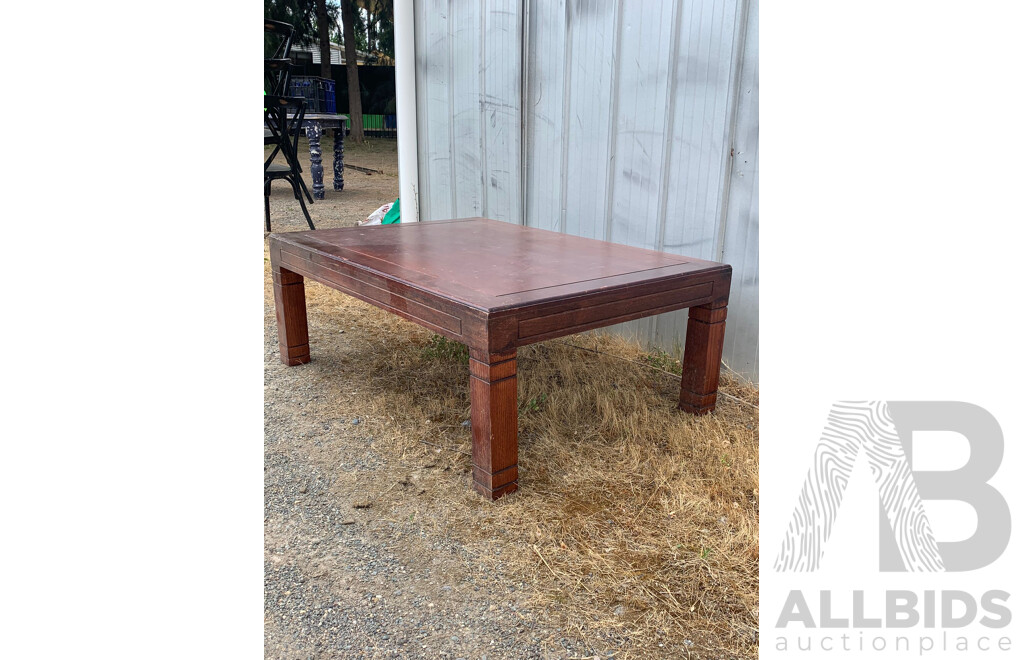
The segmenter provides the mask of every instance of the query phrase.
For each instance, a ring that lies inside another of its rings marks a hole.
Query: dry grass
[[[470,415],[465,354],[419,327],[315,283],[306,284],[314,360],[324,360],[336,375],[326,383],[330,392],[321,406],[357,387],[375,449],[393,463],[433,476],[421,482],[420,501],[429,502],[436,531],[457,538],[484,569],[500,562],[505,573],[528,585],[532,605],[556,618],[570,635],[623,642],[631,650],[616,657],[755,657],[758,606],[758,411],[757,388],[726,376],[716,414],[696,418],[677,411],[679,378],[651,366],[652,359],[635,344],[608,334],[584,334],[519,349],[520,492],[490,504],[469,489],[471,430],[462,424]],[[397,477],[374,488],[382,506],[400,507],[410,492],[392,493]],[[671,370],[672,359],[654,355],[655,366]]]

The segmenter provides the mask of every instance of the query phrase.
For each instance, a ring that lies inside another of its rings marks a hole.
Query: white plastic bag
[[[394,203],[387,203],[377,209],[368,216],[366,221],[360,224],[360,226],[380,225],[383,219]]]

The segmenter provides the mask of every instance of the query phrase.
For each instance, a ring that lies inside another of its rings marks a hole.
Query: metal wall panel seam
[[[693,197],[693,205],[695,210],[699,203],[700,175],[706,173],[702,206],[703,212],[708,213],[708,196],[707,191],[712,189],[711,182],[711,162],[713,158],[711,154],[713,144],[708,145],[708,163],[702,163],[705,158],[705,141],[708,137],[708,131],[701,128],[700,135],[700,145],[697,151],[697,190]],[[701,32],[697,40],[697,48],[699,49],[702,38],[708,36],[708,52],[706,58],[705,70],[703,74],[706,90],[711,80],[712,50],[714,45],[714,41],[711,36]],[[708,114],[708,97],[707,90],[700,111],[702,117]],[[719,165],[719,186],[725,171],[727,158],[723,158],[723,164]],[[707,2],[700,2],[700,19],[702,24],[704,10]],[[717,254],[718,242],[716,237],[711,258],[715,259]],[[715,11],[714,2],[712,2],[711,19],[713,25],[715,22]],[[716,219],[716,236],[721,229],[721,223]],[[714,108],[712,108],[711,117],[715,116]],[[726,129],[722,128],[723,140]],[[733,35],[735,35],[735,24],[733,24]],[[730,71],[733,64],[730,59]],[[718,38],[721,42],[721,33]]]
[[[520,202],[519,225],[527,225],[526,216],[528,205],[528,188],[527,156],[528,128],[529,61],[530,42],[529,38],[530,34],[529,28],[530,20],[529,5],[531,0],[521,0],[521,31],[520,64],[521,68],[520,85],[520,183]]]
[[[665,122],[665,148],[662,159],[662,184],[659,193],[659,222],[657,238],[657,250],[664,251],[668,221],[668,202],[673,170],[672,165],[673,161],[677,100],[678,96],[677,83],[680,45],[684,12],[681,2],[675,2],[673,8],[673,22],[671,34],[669,77],[667,82],[669,106]],[[654,317],[650,323],[648,341],[664,346],[667,341],[662,336],[670,336],[676,344],[683,345],[685,341],[686,323],[682,318],[682,314],[676,313]],[[663,326],[667,326],[670,332],[663,332]],[[673,352],[677,352],[673,346]]]
[[[419,184],[420,190],[430,190],[430,171],[429,164],[431,141],[429,127],[429,84],[419,84],[417,88],[417,116],[416,120],[418,125],[417,139],[423,141],[425,149],[421,149],[418,143],[417,148],[418,156],[421,160],[418,170]],[[420,50],[423,44],[429,42],[430,34],[429,26],[424,16],[422,5],[415,3],[413,7],[414,17],[414,47],[416,51],[415,74],[419,80],[425,81],[429,79],[429,71],[426,59],[420,56]],[[429,219],[430,207],[430,194],[420,196],[420,213]]]
[[[734,35],[734,42],[729,80],[731,89],[729,116],[724,144],[726,151],[725,162],[726,166],[720,194],[721,206],[719,215],[720,219],[716,247],[716,259],[720,261],[724,260],[728,209],[734,158],[734,142],[741,84],[742,65],[746,46],[746,35],[748,0],[739,0],[738,19]]]
[[[457,215],[458,203],[456,169],[456,161],[454,113],[455,104],[454,93],[454,82],[449,79],[448,90],[449,106],[448,110],[449,136],[449,170],[450,174],[451,212],[453,216]],[[453,23],[451,19],[451,0],[448,0],[445,25],[446,26],[447,66],[450,73],[454,71],[454,36]]]
[[[573,50],[572,45],[572,19],[571,0],[565,0],[565,33],[563,65],[562,104],[562,134],[561,145],[559,227],[561,233],[567,233],[568,193],[567,179],[568,173],[569,141],[571,122],[571,110],[569,100],[571,87]]]
[[[730,306],[734,311],[730,316],[734,322],[726,328],[725,355],[734,368],[756,380],[758,371],[758,349],[757,322],[759,303],[757,198],[759,159],[757,141],[757,95],[752,93],[757,87],[758,70],[757,61],[758,29],[757,0],[748,0],[745,16],[747,21],[743,39],[743,55],[739,80],[735,127],[732,143],[734,153],[729,188],[724,259],[733,265],[733,294]]]
[[[612,66],[609,83],[611,104],[608,121],[608,136],[609,142],[606,175],[606,190],[604,240],[611,241],[612,217],[612,209],[614,193],[614,177],[616,162],[616,149],[618,122],[618,84],[620,73],[620,64],[623,0],[616,0],[615,7],[615,22],[614,26],[615,34],[612,55]]]
[[[477,105],[480,122],[480,131],[479,135],[481,159],[480,166],[480,200],[481,216],[486,217],[491,217],[488,207],[487,174],[488,163],[487,146],[486,113],[484,107],[486,88],[486,40],[487,18],[489,14],[486,4],[480,4],[482,10],[479,17],[480,22],[479,29],[480,35],[478,97]]]
[[[673,23],[671,36],[669,78],[668,82],[669,107],[666,117],[665,127],[666,145],[662,159],[662,185],[659,194],[658,228],[657,249],[663,251],[667,224],[668,202],[668,192],[671,179],[676,101],[678,95],[675,91],[679,52],[679,44],[683,10],[680,2],[675,2],[673,9]]]

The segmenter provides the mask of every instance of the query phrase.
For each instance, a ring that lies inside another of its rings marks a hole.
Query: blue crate
[[[310,76],[294,76],[290,79],[289,90],[289,96],[301,97],[306,100],[306,113],[319,113],[336,114],[335,81],[323,78]]]
[[[325,91],[325,96],[326,112],[329,114],[337,114],[336,110],[335,85],[334,80],[328,81],[329,85]]]

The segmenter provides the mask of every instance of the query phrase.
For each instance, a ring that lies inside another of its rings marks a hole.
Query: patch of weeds
[[[423,359],[456,362],[460,362],[468,365],[469,357],[469,351],[466,345],[448,339],[442,336],[434,334],[430,339],[427,344],[421,351]]]
[[[641,360],[645,363],[656,368],[672,373],[676,375],[681,375],[682,370],[681,362],[677,359],[659,348],[641,358]]]
[[[546,401],[547,397],[546,393],[542,393],[540,396],[529,400],[526,405],[527,412],[533,413],[539,411],[541,407]]]
[[[711,553],[711,549],[709,548],[703,548],[701,554],[701,559],[707,559],[708,557]]]

